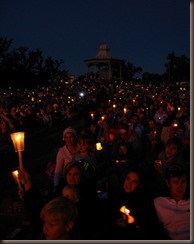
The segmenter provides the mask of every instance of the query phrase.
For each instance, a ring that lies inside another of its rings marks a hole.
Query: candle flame
[[[17,170],[13,171],[12,170],[12,175],[16,183],[19,183],[18,177],[19,171]]]
[[[122,206],[120,209],[121,212],[128,215],[130,212],[130,210],[125,207],[127,206]]]
[[[97,143],[96,144],[96,149],[98,150],[102,150],[102,146],[100,142],[99,142]]]
[[[20,141],[21,139],[21,135],[19,134],[15,136],[15,140]]]

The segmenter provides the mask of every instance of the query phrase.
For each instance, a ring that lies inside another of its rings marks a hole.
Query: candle
[[[15,133],[10,134],[11,136],[12,141],[14,146],[15,152],[18,152],[19,162],[19,166],[21,171],[23,168],[22,156],[21,152],[24,151],[24,132],[17,132]]]
[[[12,171],[12,175],[16,183],[19,185],[18,174],[19,174],[18,170],[14,170],[16,171]]]
[[[127,110],[125,107],[123,110],[124,114],[126,114]]]
[[[177,120],[174,120],[172,125],[174,126],[172,127],[178,127],[178,123]]]
[[[102,142],[98,142],[97,144],[96,142],[96,149],[98,150],[102,150],[103,149],[101,143]]]
[[[128,219],[128,221],[127,221],[129,224],[134,223],[135,219],[135,218],[130,215],[130,210],[125,207],[127,206],[123,206],[120,208],[120,212],[121,212],[126,215],[127,215]]]
[[[91,113],[91,118],[94,119],[94,115],[95,114]]]

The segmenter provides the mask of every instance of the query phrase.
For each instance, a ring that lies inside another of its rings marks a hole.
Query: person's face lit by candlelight
[[[72,167],[68,172],[66,176],[66,180],[69,185],[77,185],[79,184],[81,179],[81,175],[80,170],[76,167]]]
[[[139,186],[140,184],[140,180],[138,174],[134,172],[130,172],[130,174],[129,172],[125,178],[123,187],[126,193],[130,193],[135,191]]]
[[[66,143],[68,143],[73,144],[75,140],[74,134],[73,136],[71,133],[66,133],[65,138]]]

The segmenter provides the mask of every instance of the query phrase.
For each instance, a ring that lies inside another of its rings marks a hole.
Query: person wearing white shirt
[[[161,196],[154,199],[154,204],[159,221],[168,235],[171,240],[190,240],[190,203],[188,178],[189,178],[185,171],[178,165],[172,165],[168,170],[166,176],[166,183],[169,188],[169,196],[164,196],[166,197]]]

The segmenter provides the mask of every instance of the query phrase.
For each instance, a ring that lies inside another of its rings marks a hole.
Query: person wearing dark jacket
[[[109,204],[110,208],[109,212],[110,216],[109,215],[110,227],[109,232],[111,235],[111,239],[122,240],[145,240],[162,239],[163,237],[156,214],[154,209],[153,200],[146,196],[145,192],[143,190],[143,178],[140,172],[136,167],[135,169],[129,168],[123,175],[121,180],[120,189],[113,195],[109,196]]]

